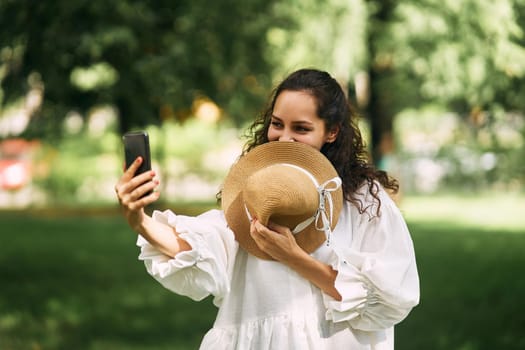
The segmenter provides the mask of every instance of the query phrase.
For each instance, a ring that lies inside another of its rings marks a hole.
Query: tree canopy
[[[210,97],[236,120],[240,120],[260,103],[261,91],[268,90],[270,66],[263,54],[267,28],[275,25],[279,17],[272,12],[273,1],[250,0],[239,3],[231,0],[213,1],[198,0],[189,2],[116,0],[110,4],[104,0],[39,2],[7,0],[0,2],[2,29],[0,36],[2,74],[3,105],[11,103],[35,86],[41,86],[45,91],[44,103],[33,119],[27,134],[37,136],[59,129],[57,125],[71,109],[83,114],[95,105],[114,104],[119,112],[122,130],[171,118],[184,118],[193,100],[200,95]]]
[[[390,134],[395,116],[404,109],[436,104],[459,113],[475,127],[486,127],[491,121],[510,111],[523,111],[525,107],[525,0],[467,0],[463,1],[413,0],[394,1],[364,0],[307,0],[187,1],[116,0],[109,5],[103,0],[41,2],[5,0],[1,3],[0,60],[1,104],[6,106],[27,94],[30,89],[41,89],[44,97],[41,108],[36,110],[25,133],[27,137],[56,135],[65,116],[72,110],[84,115],[95,105],[113,105],[118,110],[121,131],[140,125],[188,117],[193,102],[200,97],[212,99],[238,126],[249,119],[261,108],[275,79],[299,67],[313,66],[330,71],[349,91],[371,123],[373,149],[377,150],[383,139]]]

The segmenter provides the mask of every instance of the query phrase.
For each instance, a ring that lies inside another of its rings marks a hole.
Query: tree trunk
[[[367,3],[372,4],[371,8],[375,7],[376,11],[371,16],[369,20],[368,41],[369,60],[367,88],[368,96],[366,105],[361,107],[369,121],[371,137],[370,144],[370,148],[372,160],[376,166],[383,169],[387,167],[386,160],[387,156],[394,152],[393,131],[393,112],[392,98],[388,88],[384,88],[381,82],[387,80],[392,71],[391,62],[384,59],[378,60],[378,55],[382,47],[378,47],[381,38],[388,34],[387,24],[391,21],[396,4],[394,0],[387,0],[383,1],[370,1]]]
[[[394,152],[393,131],[393,112],[389,105],[389,100],[388,92],[380,88],[379,80],[381,79],[381,74],[389,74],[386,72],[378,72],[373,69],[369,71],[371,84],[370,89],[370,101],[366,113],[369,120],[371,138],[370,143],[370,149],[373,162],[378,167],[388,171],[385,157]]]

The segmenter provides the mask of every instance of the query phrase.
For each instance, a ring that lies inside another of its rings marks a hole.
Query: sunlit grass
[[[400,202],[400,206],[406,219],[413,222],[441,225],[459,225],[478,228],[488,232],[493,229],[525,233],[525,195],[519,194],[507,193],[503,194],[492,194],[470,195],[460,194],[421,196],[406,196]]]

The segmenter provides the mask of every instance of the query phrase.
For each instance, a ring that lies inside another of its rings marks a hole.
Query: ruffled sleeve
[[[338,273],[334,284],[342,297],[340,302],[325,294],[323,295],[326,308],[326,318],[335,322],[348,321],[352,328],[369,331],[389,328],[403,320],[414,306],[419,303],[419,281],[413,245],[407,226],[397,207],[385,192],[381,192],[381,216],[370,216],[366,213],[360,214],[354,206],[345,205],[347,225],[352,226],[352,238],[350,246],[334,246],[328,262]]]
[[[192,250],[181,252],[173,258],[166,256],[146,241],[142,236],[138,237],[137,244],[141,250],[139,259],[144,261],[147,271],[166,288],[178,294],[187,296],[195,300],[201,300],[211,294],[215,296],[214,303],[219,306],[223,296],[229,291],[233,266],[238,246],[231,231],[227,226],[222,211],[216,210],[211,210],[196,217],[177,215],[168,210],[163,212],[155,211],[152,216],[155,220],[174,227],[180,235],[184,239],[191,245]]]

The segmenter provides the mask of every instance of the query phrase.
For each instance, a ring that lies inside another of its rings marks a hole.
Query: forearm
[[[335,287],[335,282],[337,275],[337,271],[332,269],[332,267],[321,262],[301,250],[301,253],[296,257],[286,262],[287,265],[319,288],[324,292],[340,302],[341,296]]]
[[[135,231],[141,235],[153,246],[167,256],[174,257],[178,252],[190,250],[193,248],[185,240],[181,238],[174,228],[160,222],[156,221],[147,215],[144,215],[141,221],[132,227]]]

